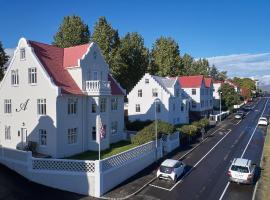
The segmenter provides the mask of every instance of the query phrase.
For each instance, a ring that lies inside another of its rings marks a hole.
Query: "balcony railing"
[[[110,95],[111,93],[111,89],[110,82],[108,81],[102,81],[97,80],[93,81],[86,81],[86,92],[90,95]]]

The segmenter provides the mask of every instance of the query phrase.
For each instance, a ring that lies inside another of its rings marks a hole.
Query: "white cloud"
[[[232,77],[238,76],[239,77],[253,77],[259,79],[262,85],[270,84],[270,53],[262,53],[258,54],[239,54],[224,56],[219,56],[207,58],[211,65],[214,64],[218,69],[227,71],[229,76]]]

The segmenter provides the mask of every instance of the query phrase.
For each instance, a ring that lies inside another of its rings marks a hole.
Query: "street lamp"
[[[156,141],[155,145],[156,149],[156,161],[157,163],[158,154],[157,149],[158,151],[158,141],[157,126],[157,108],[156,104],[160,102],[160,100],[158,99],[156,99],[154,100],[155,104],[155,131]]]
[[[222,92],[221,91],[219,92],[220,96],[220,120],[221,122],[221,117],[222,107],[221,100]]]

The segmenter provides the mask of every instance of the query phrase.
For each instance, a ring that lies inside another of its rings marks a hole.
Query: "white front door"
[[[25,128],[21,128],[21,139],[22,149],[24,149],[27,145],[27,129]]]

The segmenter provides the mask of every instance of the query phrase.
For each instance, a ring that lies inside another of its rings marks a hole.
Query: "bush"
[[[191,137],[195,135],[198,129],[195,125],[185,125],[183,126],[178,130],[182,133],[182,134],[186,136]]]
[[[139,145],[155,140],[156,136],[155,135],[155,122],[152,122],[152,123],[144,128],[135,135],[131,140],[132,144]],[[160,121],[158,121],[157,128],[158,138],[159,138],[164,134],[170,134],[174,132],[174,126],[166,122]]]
[[[209,119],[205,118],[204,118],[199,121],[199,122],[201,126],[201,128],[207,128],[209,125]]]
[[[128,130],[135,131],[139,131],[143,129],[145,127],[152,123],[154,121],[149,120],[143,121],[137,120],[133,122],[127,122],[126,125],[126,129]]]

